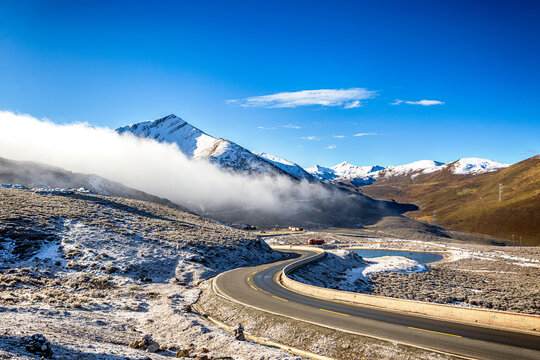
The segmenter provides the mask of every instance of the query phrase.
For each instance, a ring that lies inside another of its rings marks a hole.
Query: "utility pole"
[[[499,197],[498,201],[501,202],[502,202],[503,198],[503,183],[499,183]]]
[[[436,210],[434,210],[433,213],[433,226],[437,226]]]

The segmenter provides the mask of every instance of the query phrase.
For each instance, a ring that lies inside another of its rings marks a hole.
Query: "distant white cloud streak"
[[[283,108],[293,108],[301,106],[310,106],[317,105],[329,107],[341,107],[347,109],[357,108],[362,106],[361,101],[373,98],[377,95],[376,91],[368,90],[364,88],[351,88],[347,89],[329,89],[307,90],[292,92],[283,92],[267,95],[250,97],[243,99],[236,99],[228,100],[227,103],[234,104],[238,104],[244,107]]]
[[[334,138],[345,138],[345,136],[343,135],[333,135]]]
[[[370,132],[368,133],[359,133],[352,135],[355,137],[370,136],[374,136],[379,134]]]
[[[444,102],[436,100],[424,100],[412,101],[408,101],[397,99],[391,104],[394,105],[399,105],[405,103],[405,104],[414,105],[428,106],[437,105],[441,105],[445,104]]]
[[[277,128],[273,127],[270,127],[258,126],[258,129],[265,130],[274,130]]]
[[[317,137],[315,136],[305,136],[300,138],[304,139],[302,140],[317,140]]]
[[[299,129],[300,129],[300,126],[299,126],[295,124],[290,123],[286,125],[283,125],[284,128]]]
[[[330,145],[325,148],[327,149],[331,149],[329,150],[334,149],[336,148],[336,145]]]

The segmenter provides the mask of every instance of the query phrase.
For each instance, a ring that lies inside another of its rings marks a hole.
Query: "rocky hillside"
[[[150,351],[154,360],[205,354],[209,358],[224,358],[228,356],[248,358],[284,359],[284,353],[255,344],[241,342],[207,322],[192,312],[192,306],[197,300],[200,292],[196,285],[219,272],[238,267],[263,263],[281,258],[263,242],[248,233],[169,207],[142,201],[74,192],[66,193],[0,188],[0,324],[0,358],[32,359],[50,355],[49,349],[57,359],[147,359]],[[39,352],[42,345],[46,347],[46,353]],[[39,333],[43,336],[26,337]]]
[[[439,171],[419,174],[413,177],[391,177],[361,188],[361,192],[372,197],[382,199],[394,199],[401,202],[413,203],[419,206],[419,211],[408,213],[415,219],[432,222],[435,210],[437,224],[454,229],[497,236],[510,240],[521,241],[525,243],[540,244],[540,157],[536,156],[497,171],[484,172],[469,168],[459,161],[449,164]],[[503,200],[499,202],[499,184],[503,184]]]
[[[309,176],[300,172],[293,165],[291,173],[288,171],[291,166],[282,166],[257,155],[242,147],[225,139],[212,137],[178,117],[172,114],[163,118],[121,127],[116,130],[119,134],[130,133],[140,137],[153,139],[157,141],[176,144],[183,153],[191,159],[206,159],[226,170],[249,174],[262,174],[274,176],[284,175],[299,179]]]

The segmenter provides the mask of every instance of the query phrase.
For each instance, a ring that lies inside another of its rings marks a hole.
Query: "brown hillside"
[[[361,192],[372,197],[415,203],[421,209],[407,214],[415,219],[432,222],[434,209],[437,215],[437,224],[453,229],[498,236],[510,240],[532,244],[540,244],[540,155],[525,160],[499,171],[475,176],[453,174],[447,169],[435,173],[419,175],[413,179],[409,177],[385,179],[374,184],[362,187]],[[503,183],[503,202],[498,202],[499,183]]]

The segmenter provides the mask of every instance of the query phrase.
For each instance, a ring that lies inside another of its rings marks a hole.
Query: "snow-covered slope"
[[[441,165],[445,165],[443,163],[431,160],[421,160],[410,163],[402,165],[394,166],[390,166],[384,169],[380,174],[380,178],[386,178],[396,176],[405,176],[410,175],[414,173],[430,173],[444,169]]]
[[[324,167],[317,165],[306,169],[306,171],[321,181],[327,182],[350,181],[359,186],[372,183],[377,179],[379,172],[385,168],[377,165],[373,166],[355,166],[345,161],[337,165],[330,168]]]
[[[288,174],[296,178],[294,173],[290,174],[285,170],[261,157],[238,145],[225,139],[215,138],[194,127],[175,115],[171,114],[163,118],[152,121],[143,122],[118,128],[116,131],[120,134],[129,132],[137,136],[153,139],[160,142],[175,143],[184,154],[190,158],[197,159],[206,159],[217,164],[224,169],[250,174],[284,175]]]
[[[256,154],[265,159],[279,168],[284,171],[291,175],[300,180],[305,179],[305,180],[314,181],[315,179],[313,176],[297,164],[270,154],[263,153]]]
[[[345,180],[350,180],[353,184],[358,186],[370,184],[374,182],[377,178],[380,171],[385,169],[384,167],[376,165],[370,166],[356,166],[349,163],[345,161],[331,168],[337,174],[340,179]]]
[[[334,170],[330,168],[324,167],[318,165],[314,165],[314,166],[305,169],[306,171],[316,178],[321,181],[331,181],[337,178],[338,178],[338,176]]]
[[[483,173],[496,171],[507,167],[511,165],[493,161],[488,159],[474,158],[463,158],[454,162],[446,164],[453,174],[464,175],[475,175]]]

